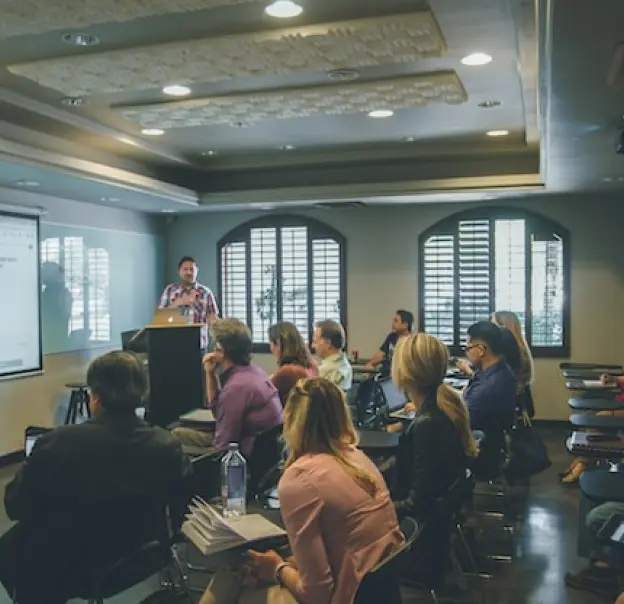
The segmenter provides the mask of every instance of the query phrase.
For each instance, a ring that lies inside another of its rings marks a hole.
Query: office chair
[[[406,562],[406,555],[411,549],[419,536],[421,527],[417,521],[408,517],[402,520],[400,526],[405,538],[404,544],[398,549],[376,565],[365,575],[357,591],[354,604],[378,604],[382,602],[386,604],[401,604],[400,577]]]
[[[284,446],[281,438],[283,430],[283,424],[278,425],[260,432],[255,439],[252,452],[248,460],[248,480],[247,489],[248,497],[259,498],[276,485],[281,474]]]

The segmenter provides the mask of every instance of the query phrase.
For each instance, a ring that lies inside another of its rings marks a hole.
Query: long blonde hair
[[[518,385],[523,388],[531,384],[533,380],[534,369],[533,360],[528,344],[522,332],[521,324],[517,315],[510,311],[498,311],[492,314],[493,322],[500,327],[504,327],[512,333],[518,345],[520,355],[521,371],[520,379],[523,383]]]
[[[323,378],[312,378],[299,381],[289,394],[284,411],[284,437],[290,451],[286,464],[286,469],[305,454],[328,454],[335,458],[342,468],[370,495],[374,495],[378,487],[377,482],[369,473],[350,462],[345,453],[346,447],[358,444],[358,436],[352,423],[343,392],[334,384]]]
[[[392,367],[392,379],[396,386],[411,395],[424,393],[436,389],[436,402],[439,409],[445,414],[455,427],[460,437],[465,454],[471,457],[475,457],[478,451],[477,444],[471,432],[468,410],[462,399],[456,391],[443,382],[448,366],[448,349],[438,338],[425,333],[417,333],[400,339],[394,352]]]

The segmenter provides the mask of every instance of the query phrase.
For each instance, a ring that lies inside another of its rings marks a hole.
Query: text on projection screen
[[[37,218],[0,214],[0,377],[22,374],[41,370],[41,337],[38,224]]]

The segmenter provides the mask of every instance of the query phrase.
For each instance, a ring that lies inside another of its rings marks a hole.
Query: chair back
[[[283,425],[280,424],[260,432],[255,438],[251,455],[248,460],[248,491],[250,495],[254,496],[276,485],[271,483],[271,477],[274,477],[282,462],[284,446],[281,438],[283,430]]]
[[[386,604],[401,604],[402,600],[400,590],[400,577],[407,562],[406,555],[411,549],[420,533],[421,525],[414,519],[407,517],[401,521],[401,529],[405,537],[405,541],[402,546],[383,559],[365,575],[358,589],[355,599],[353,604],[378,604],[382,602]]]

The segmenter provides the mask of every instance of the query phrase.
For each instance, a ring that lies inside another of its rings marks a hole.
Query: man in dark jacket
[[[161,428],[151,427],[137,417],[135,411],[146,400],[147,384],[144,369],[134,355],[124,352],[111,352],[95,360],[88,369],[87,380],[91,395],[90,406],[93,418],[84,424],[60,427],[42,436],[35,445],[31,454],[6,489],[5,504],[8,515],[18,523],[0,538],[0,579],[10,595],[17,595],[18,604],[60,604],[75,596],[79,596],[98,571],[110,565],[136,547],[163,532],[164,506],[180,492],[184,479],[191,471],[190,461],[183,455],[180,441]]]

